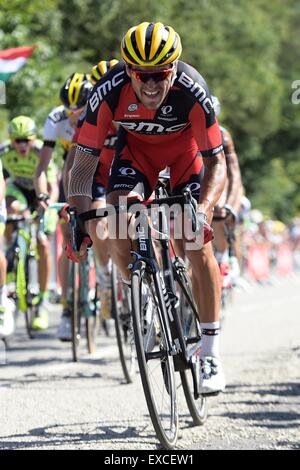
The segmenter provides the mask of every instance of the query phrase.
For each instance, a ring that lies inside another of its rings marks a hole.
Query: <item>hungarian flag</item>
[[[8,79],[20,70],[24,66],[27,61],[28,57],[30,57],[34,50],[36,46],[29,47],[21,47],[13,48],[2,50],[0,50],[0,80],[4,81],[8,81]]]

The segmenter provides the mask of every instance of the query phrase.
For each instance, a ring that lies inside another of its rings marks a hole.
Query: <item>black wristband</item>
[[[40,193],[37,197],[38,201],[42,201],[45,202],[50,199],[50,198],[49,194],[44,193]]]
[[[235,210],[234,210],[232,206],[226,203],[224,206],[224,209],[230,214],[231,214],[234,219],[238,218],[237,217],[237,214]]]

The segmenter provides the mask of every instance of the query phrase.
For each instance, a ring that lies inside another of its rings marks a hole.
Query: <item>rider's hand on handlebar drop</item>
[[[79,263],[84,261],[85,260],[87,256],[88,248],[92,246],[92,241],[88,234],[86,234],[82,241],[80,245],[79,251],[73,251],[72,244],[69,240],[65,248],[68,259],[72,261],[73,262]]]
[[[203,244],[205,244],[213,240],[214,238],[214,233],[212,227],[208,224],[207,219],[207,215],[203,212],[199,212],[201,211],[197,212],[198,221],[203,228]]]
[[[217,205],[217,206],[214,207],[214,217],[221,217],[219,218],[225,219],[228,215],[228,214],[225,208]]]
[[[89,235],[86,231],[84,225],[76,216],[76,209],[72,208],[72,210],[67,203],[63,208],[60,213],[60,217],[69,222],[70,222],[70,235],[71,237],[65,249],[67,256],[71,261],[79,263],[85,260],[87,256],[87,252],[88,248],[92,246],[93,243]]]
[[[48,208],[50,196],[48,194],[44,193],[40,193],[37,197],[38,204],[39,206],[39,210],[43,211],[44,213]]]
[[[70,216],[68,211],[70,207],[68,203],[67,202],[59,212],[59,214],[58,212],[59,218],[63,219],[65,222],[69,223],[70,221]]]

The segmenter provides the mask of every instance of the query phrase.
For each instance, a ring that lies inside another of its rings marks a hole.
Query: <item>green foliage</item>
[[[100,59],[120,58],[120,40],[129,27],[142,21],[161,21],[174,27],[181,35],[183,46],[183,59],[197,68],[207,81],[212,92],[218,96],[222,104],[221,122],[230,129],[234,138],[240,161],[246,191],[256,206],[279,218],[290,217],[300,210],[300,166],[299,162],[300,146],[300,105],[292,104],[292,83],[300,78],[300,4],[295,0],[273,0],[269,2],[265,0],[189,0],[163,0],[156,2],[128,0],[40,0],[0,0],[0,48],[37,44],[37,48],[25,67],[7,83],[7,108],[1,110],[1,115],[6,115],[10,118],[21,113],[35,117],[41,133],[44,120],[51,109],[59,103],[59,90],[67,76],[75,70],[86,72]],[[2,125],[0,132],[1,139],[4,133]]]
[[[284,162],[278,158],[274,158],[270,163],[263,176],[258,179],[252,199],[253,207],[259,207],[268,217],[274,217],[283,221],[288,222],[293,214],[291,204],[292,197],[295,190],[296,184],[289,176],[284,165]]]

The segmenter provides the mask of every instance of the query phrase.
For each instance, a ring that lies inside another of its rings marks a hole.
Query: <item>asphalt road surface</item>
[[[23,319],[19,319],[18,330],[7,351],[5,364],[0,365],[0,449],[95,449],[118,450],[158,449],[158,443],[148,415],[139,375],[133,384],[124,384],[114,337],[108,338],[101,334],[97,351],[92,357],[85,353],[79,363],[72,363],[70,344],[59,342],[55,337],[60,311],[59,305],[51,305],[51,326],[47,332],[30,341],[26,336]],[[193,427],[184,400],[180,396],[180,429],[177,449],[300,449],[300,277],[292,276],[282,280],[275,280],[268,286],[249,285],[246,290],[237,290],[232,304],[228,309],[223,326],[221,347],[228,384],[225,393],[209,399],[209,418],[203,427]]]

